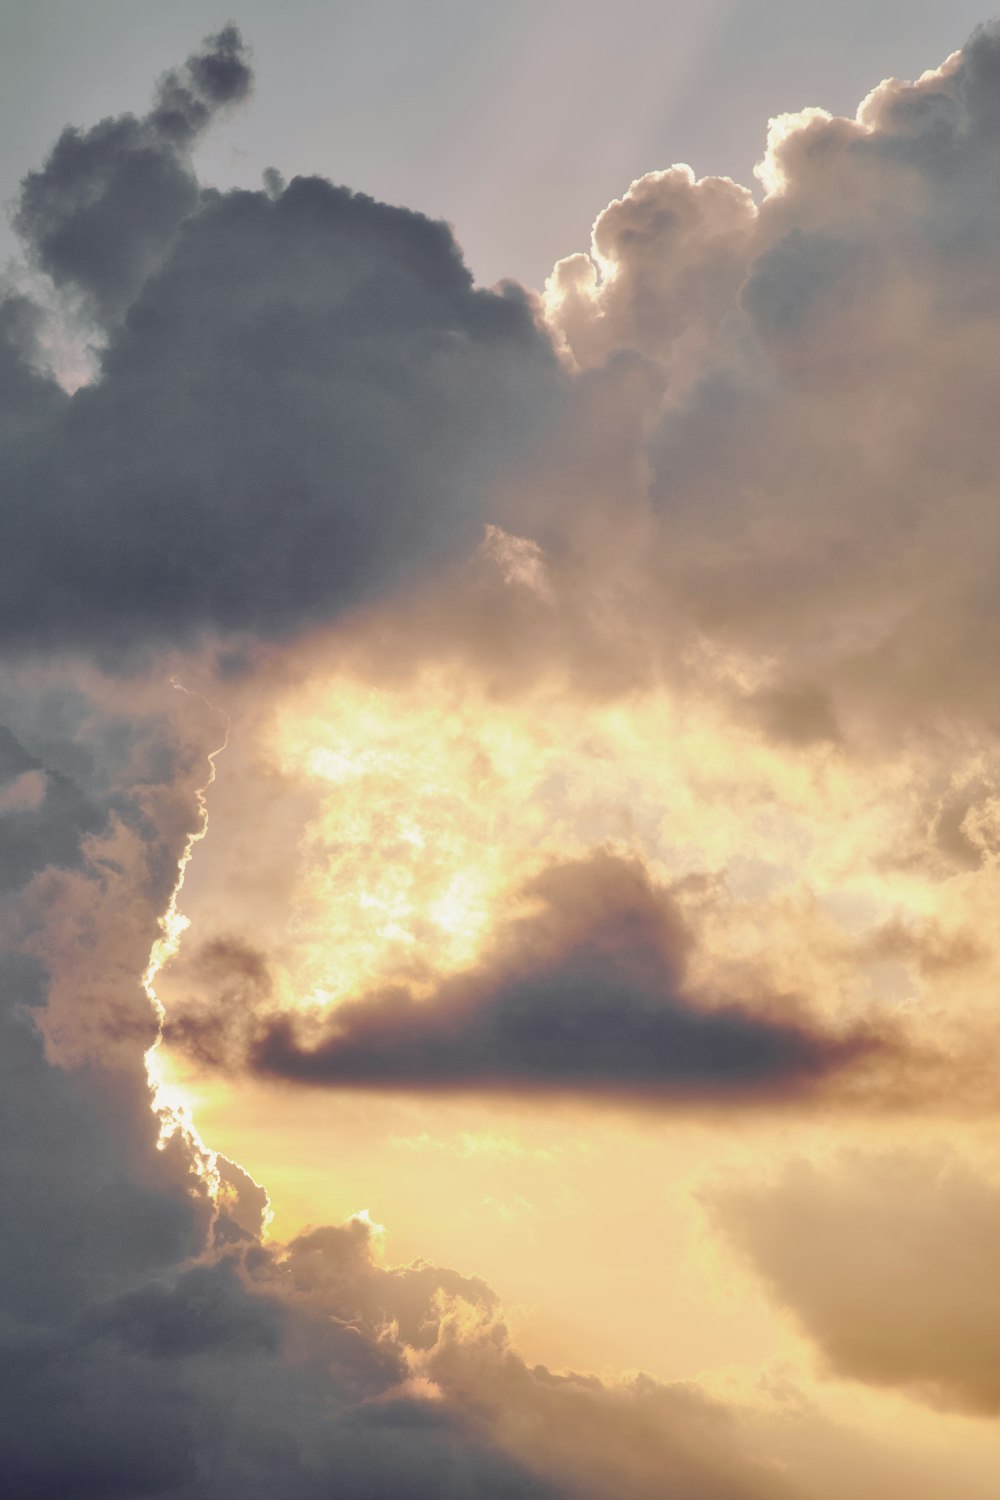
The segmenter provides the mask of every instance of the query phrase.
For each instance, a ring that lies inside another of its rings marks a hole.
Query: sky
[[[386,1500],[842,1500],[995,1500],[1000,1465],[997,1092],[1000,846],[997,398],[1000,393],[1000,25],[956,5],[573,5],[252,5],[230,20],[193,5],[48,4],[0,13],[7,260],[0,295],[0,1200],[0,1379],[4,1481],[15,1500]]]
[[[258,187],[264,169],[319,175],[452,222],[476,278],[488,285],[508,276],[538,288],[556,260],[587,240],[596,212],[642,174],[679,161],[750,184],[771,115],[815,104],[850,115],[875,82],[892,74],[911,78],[949,54],[987,13],[973,0],[955,0],[947,8],[930,0],[842,0],[836,6],[809,0],[621,0],[613,14],[595,0],[510,0],[492,7],[449,0],[291,0],[279,10],[267,0],[247,0],[234,13],[253,52],[256,92],[239,112],[217,126],[196,151],[199,175],[212,183]],[[147,108],[150,83],[185,55],[211,22],[224,23],[199,0],[9,0],[0,10],[0,200],[13,201],[23,175],[42,160],[64,125]],[[9,230],[0,241],[0,255],[17,252]]]

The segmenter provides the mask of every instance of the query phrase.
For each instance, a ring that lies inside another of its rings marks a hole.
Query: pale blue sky
[[[255,50],[256,100],[219,130],[201,155],[204,175],[216,182],[256,185],[269,164],[289,175],[308,170],[452,220],[481,281],[509,274],[538,286],[555,258],[586,246],[591,221],[603,205],[643,171],[687,159],[699,173],[722,171],[749,183],[770,114],[811,104],[851,113],[861,96],[887,73],[911,76],[942,60],[988,12],[976,0],[733,0],[619,0],[613,5],[587,0],[508,0],[492,6],[469,0],[287,0],[219,0],[1,0],[0,22],[0,198],[10,201],[21,173],[40,159],[64,122],[88,124],[103,114],[146,107],[155,75],[186,56],[205,33],[233,18]]]

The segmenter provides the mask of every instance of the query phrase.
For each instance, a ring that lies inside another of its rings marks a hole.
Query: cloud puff
[[[149,117],[106,121],[88,133],[66,132],[43,169],[25,180],[17,221],[41,268],[88,297],[107,332],[96,378],[69,398],[32,372],[30,313],[21,299],[6,305],[6,357],[22,409],[7,447],[2,637],[13,643],[122,644],[125,621],[138,640],[192,639],[205,629],[274,633],[338,611],[477,535],[498,464],[519,454],[559,382],[556,365],[524,293],[513,285],[492,293],[475,287],[448,226],[315,179],[297,179],[280,192],[203,192],[192,173],[188,148],[216,111],[245,95],[249,78],[238,35],[229,28],[162,85]]]
[[[495,1300],[482,1283],[426,1264],[387,1270],[373,1261],[370,1226],[359,1220],[305,1234],[283,1248],[246,1247],[88,1307],[79,1318],[27,1340],[5,1340],[2,1384],[6,1409],[15,1417],[4,1450],[7,1480],[19,1495],[175,1494],[184,1500],[274,1493],[310,1500],[330,1490],[357,1500],[386,1495],[428,1500],[446,1484],[457,1500],[613,1500],[627,1481],[630,1493],[653,1500],[668,1482],[699,1500],[795,1500],[807,1491],[760,1453],[754,1423],[688,1385],[666,1386],[642,1377],[615,1384],[528,1367],[512,1348]],[[62,1442],[50,1443],[53,1410],[58,1414]]]
[[[590,682],[680,675],[685,654],[710,641],[716,660],[752,663],[758,679],[734,695],[779,739],[909,738],[935,726],[985,722],[999,643],[995,606],[996,513],[988,477],[995,471],[996,212],[998,31],[984,26],[946,64],[913,83],[890,80],[873,91],[854,120],[811,109],[773,122],[762,174],[770,191],[758,207],[733,183],[677,168],[643,177],[597,218],[590,252],[559,263],[547,293],[548,322],[577,369],[580,400],[601,379],[603,417],[614,429],[574,475],[573,526],[560,527],[559,483],[549,484],[541,521],[519,527],[550,545],[555,594],[565,593],[588,653],[573,664]],[[698,688],[706,687],[705,658],[699,657]]]
[[[520,893],[535,909],[502,925],[481,964],[472,972],[444,980],[427,1000],[397,988],[343,1003],[320,1025],[299,1024],[288,1016],[251,1020],[250,1064],[261,1072],[330,1086],[574,1093],[652,1101],[780,1101],[877,1067],[881,1054],[894,1052],[889,1037],[863,1027],[837,1036],[814,1023],[789,999],[753,1004],[703,992],[686,984],[685,968],[692,937],[670,892],[654,884],[640,863],[599,852],[588,859],[553,865]],[[212,997],[208,1030],[225,1033],[227,1011]],[[198,1038],[197,1022],[181,1017],[176,1038]],[[236,1012],[235,1026],[246,1024],[246,1012]]]
[[[938,1152],[899,1151],[877,1155],[845,1154],[832,1170],[796,1161],[772,1184],[719,1187],[707,1196],[713,1220],[766,1281],[775,1297],[792,1312],[836,1373],[874,1384],[897,1386],[933,1403],[993,1415],[1000,1413],[1000,1380],[995,1355],[1000,1329],[1000,1284],[994,1251],[1000,1226],[1000,1190],[953,1156]]]
[[[168,254],[179,221],[196,209],[200,194],[190,163],[191,149],[219,112],[244,100],[250,91],[252,79],[242,38],[232,25],[208,39],[182,68],[168,72],[159,82],[152,111],[140,120],[130,115],[106,119],[86,131],[68,127],[59,138],[43,169],[29,173],[24,181],[14,221],[36,264],[59,286],[82,292],[89,312],[100,325],[112,323],[128,308],[144,281]]]

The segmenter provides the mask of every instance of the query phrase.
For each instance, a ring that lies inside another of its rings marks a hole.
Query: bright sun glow
[[[600,704],[572,698],[558,681],[540,685],[513,701],[491,695],[479,679],[436,667],[405,683],[378,688],[347,676],[316,681],[290,695],[275,713],[261,745],[262,757],[288,785],[310,787],[318,810],[301,834],[289,901],[271,950],[286,1003],[323,1009],[378,986],[400,984],[423,996],[439,978],[474,965],[502,921],[517,910],[524,884],[552,859],[581,857],[599,846],[642,858],[656,880],[698,879],[677,890],[701,926],[698,963],[715,974],[753,969],[782,990],[800,990],[806,965],[817,1004],[833,1013],[870,1004],[875,973],[884,987],[887,971],[861,962],[849,984],[837,955],[885,922],[920,923],[931,909],[948,918],[938,891],[884,854],[905,844],[926,798],[928,770],[914,752],[887,762],[878,780],[824,745],[791,758],[752,727],[732,722],[711,696],[677,702],[662,689]],[[956,758],[956,785],[976,768]]]

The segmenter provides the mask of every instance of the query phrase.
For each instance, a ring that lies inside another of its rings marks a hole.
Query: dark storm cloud
[[[88,133],[64,133],[46,166],[24,183],[17,221],[38,263],[61,285],[81,291],[108,331],[98,376],[70,399],[31,371],[30,309],[8,303],[3,324],[7,375],[23,411],[5,454],[4,538],[0,547],[0,638],[23,643],[132,645],[144,639],[190,639],[205,628],[270,633],[332,615],[419,564],[475,538],[499,462],[518,455],[557,379],[555,362],[520,289],[477,290],[448,226],[317,179],[295,179],[284,191],[217,193],[198,187],[187,149],[218,108],[243,96],[249,84],[238,36],[228,29],[161,86],[150,116],[106,121]]]
[[[748,1004],[701,992],[684,977],[691,938],[670,892],[655,887],[640,864],[599,853],[589,859],[551,867],[522,892],[539,910],[506,923],[475,973],[444,980],[431,998],[419,1001],[400,988],[340,1005],[318,1035],[285,1016],[274,1020],[251,1046],[252,1066],[266,1073],[311,1083],[342,1087],[571,1093],[662,1101],[775,1101],[809,1092],[865,1071],[894,1049],[889,1039],[866,1027],[835,1036],[788,1004]]]
[[[156,1131],[145,1090],[137,1079],[112,1075],[102,1080],[108,1094],[105,1109],[96,1108],[101,1085],[92,1078],[70,1076],[46,1063],[30,1009],[44,1001],[44,985],[32,966],[8,956],[0,968],[3,995],[0,1016],[0,1117],[4,1143],[0,1171],[6,1230],[0,1240],[0,1310],[8,1323],[57,1321],[121,1277],[170,1264],[197,1248],[206,1214],[185,1198],[186,1170],[172,1183],[176,1159],[159,1163],[144,1156],[143,1145],[152,1153]]]
[[[105,119],[87,131],[68,127],[59,138],[43,168],[25,177],[14,223],[36,263],[60,287],[69,287],[85,295],[89,310],[101,324],[111,322],[127,308],[148,275],[168,254],[178,222],[197,207],[200,192],[188,158],[192,147],[220,110],[240,102],[250,92],[251,76],[241,38],[235,28],[228,27],[213,37],[180,69],[169,72],[158,84],[153,110],[141,120],[129,115]]]
[[[2,832],[2,853],[0,857],[0,891],[20,889],[33,874],[51,865],[67,868],[79,863],[81,838],[100,829],[106,823],[107,813],[92,803],[71,777],[47,767],[24,749],[9,729],[0,724],[0,828]]]
[[[211,1220],[211,1205],[186,1152],[176,1142],[157,1152],[158,1123],[151,1110],[142,1052],[155,1037],[155,1024],[138,981],[170,886],[163,867],[176,866],[179,834],[168,837],[134,814],[148,847],[116,840],[114,828],[125,776],[107,786],[111,766],[128,759],[140,737],[138,727],[98,769],[87,770],[94,746],[108,747],[107,727],[94,731],[95,708],[71,694],[34,693],[21,701],[5,682],[2,707],[17,726],[0,734],[0,794],[38,776],[40,791],[0,811],[0,1198],[4,1203],[5,1231],[0,1237],[0,1324],[7,1328],[56,1324],[130,1280],[162,1270],[198,1250]],[[46,1046],[54,1057],[64,1050],[87,1061],[73,1070],[51,1065]],[[168,791],[151,778],[142,784],[150,795]],[[168,785],[177,774],[177,759],[166,756]]]
[[[455,1402],[419,1400],[408,1392],[404,1347],[383,1329],[395,1302],[394,1274],[377,1271],[365,1253],[347,1263],[329,1236],[323,1252],[327,1275],[321,1290],[297,1283],[294,1243],[286,1257],[263,1251],[199,1266],[89,1307],[80,1317],[39,1333],[5,1338],[0,1384],[7,1420],[3,1451],[5,1491],[21,1500],[98,1500],[166,1494],[181,1500],[262,1500],[277,1493],[292,1500],[317,1500],[334,1492],[348,1500],[372,1500],[387,1495],[426,1500],[441,1493],[442,1476],[457,1500],[511,1500],[562,1494],[474,1429]],[[421,1311],[434,1343],[434,1295],[450,1278],[442,1272]],[[356,1319],[359,1295],[378,1322]]]
[[[141,982],[192,826],[217,725],[191,730],[137,678],[124,690],[81,667],[12,669],[0,690],[0,932],[0,1194],[5,1210],[0,1246],[0,1488],[14,1500],[273,1500],[384,1500],[576,1500],[617,1496],[617,1477],[566,1462],[580,1410],[602,1415],[602,1440],[626,1452],[644,1424],[630,1397],[587,1379],[555,1383],[512,1352],[493,1295],[478,1281],[422,1263],[390,1272],[375,1264],[364,1224],[312,1231],[285,1248],[260,1243],[265,1195],[234,1163],[213,1159],[182,1129],[161,1140],[144,1061],[157,1021]],[[331,613],[476,525],[497,462],[522,442],[556,367],[521,292],[477,292],[446,227],[312,179],[258,194],[202,194],[189,171],[188,149],[215,112],[245,94],[249,80],[238,37],[230,28],[160,85],[151,114],[64,134],[46,166],[26,181],[18,218],[36,263],[105,341],[99,377],[71,398],[40,373],[40,311],[20,297],[0,306],[0,443],[5,485],[0,566],[0,632],[16,644],[117,648],[213,628],[274,631]],[[659,1494],[659,1473],[677,1473],[692,1496],[760,1497],[723,1408],[664,1389],[655,1454],[634,1493]],[[238,1000],[267,993],[262,968],[232,944],[213,955]],[[544,1439],[521,1452],[512,1427],[530,1433],[536,1396],[548,1404]]]
[[[149,1283],[111,1303],[90,1308],[86,1318],[87,1334],[155,1358],[180,1358],[226,1347],[236,1352],[275,1351],[280,1345],[281,1306],[268,1300],[248,1298],[231,1258],[187,1270],[171,1284]]]

